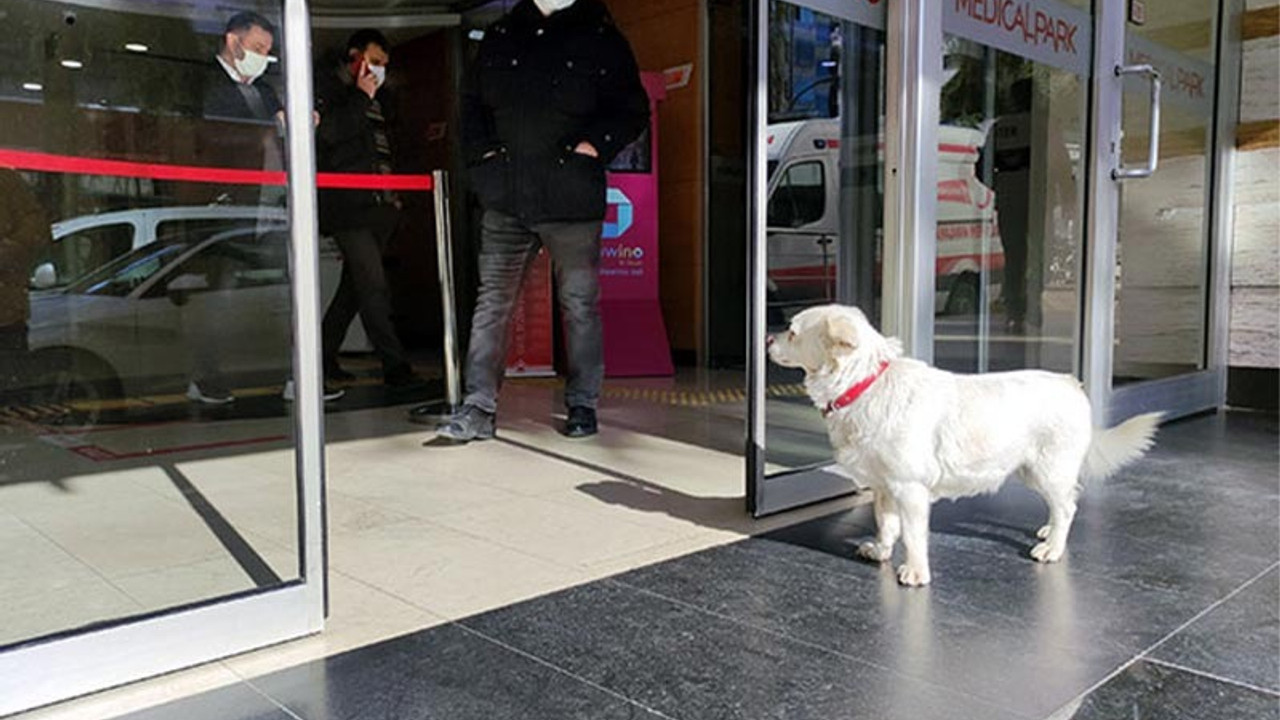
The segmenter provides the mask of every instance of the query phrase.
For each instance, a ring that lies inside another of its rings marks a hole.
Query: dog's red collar
[[[881,363],[877,370],[871,375],[858,382],[824,408],[823,417],[829,416],[836,411],[851,405],[886,371],[890,363],[886,361]]]

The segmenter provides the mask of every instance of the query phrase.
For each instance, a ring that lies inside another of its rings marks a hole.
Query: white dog
[[[1092,427],[1090,402],[1075,378],[1038,370],[976,375],[953,374],[901,356],[901,342],[880,335],[857,308],[827,306],[808,309],[794,316],[787,334],[769,338],[769,355],[778,365],[804,369],[807,394],[824,414],[837,461],[859,484],[873,489],[878,538],[859,547],[859,554],[874,561],[888,562],[901,535],[907,558],[896,574],[903,585],[920,586],[931,582],[927,543],[931,502],[995,492],[1015,472],[1046,500],[1050,519],[1037,535],[1043,540],[1030,551],[1033,558],[1044,563],[1061,559],[1076,510],[1081,476],[1101,479],[1142,456],[1152,445],[1160,414],[1141,415],[1105,432]]]

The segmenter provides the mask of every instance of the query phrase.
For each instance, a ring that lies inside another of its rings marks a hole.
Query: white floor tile
[[[226,660],[224,664],[242,678],[249,679],[314,660],[326,657],[447,622],[444,618],[399,599],[339,572],[331,572],[330,577],[330,616],[327,620],[325,633]]]
[[[452,619],[464,617],[585,582],[586,576],[579,571],[470,535],[423,521],[413,521],[356,533],[335,534],[331,539],[330,556],[333,568],[418,607]]]
[[[99,578],[87,578],[71,586],[48,591],[4,598],[3,620],[0,624],[0,646],[77,628],[98,622],[118,619],[143,612],[145,608],[108,582]]]
[[[69,554],[36,530],[16,518],[7,515],[0,518],[0,548],[4,549],[0,557],[0,598],[4,598],[6,607],[16,598],[32,595],[41,596],[78,587],[84,584],[99,581],[99,577],[92,569]],[[0,625],[10,625],[8,617],[0,620]]]
[[[667,543],[686,535],[699,533],[701,529],[669,517],[664,524],[658,515],[645,522],[635,522],[635,511],[598,504],[572,507],[536,498],[525,498],[439,518],[434,522],[461,532],[563,565],[582,566]]]
[[[228,554],[188,565],[170,567],[155,571],[119,577],[112,582],[147,609],[163,609],[256,589],[257,585],[240,564]],[[253,548],[272,568],[283,582],[297,579],[299,575],[299,559],[295,551],[265,542],[250,541]]]

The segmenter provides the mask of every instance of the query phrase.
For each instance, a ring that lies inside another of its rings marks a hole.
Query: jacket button
[[[538,36],[542,36],[544,33],[544,29],[540,28],[538,29],[537,29],[535,34]]]
[[[567,61],[567,66],[568,68],[572,68],[574,67],[574,63],[571,59],[570,61]]]
[[[517,66],[519,61],[517,60],[519,59],[512,59],[511,61],[511,65],[513,66]]]

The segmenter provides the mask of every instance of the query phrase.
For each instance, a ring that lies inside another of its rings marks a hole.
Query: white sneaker
[[[196,382],[192,381],[189,384],[186,395],[189,400],[211,405],[223,405],[231,403],[235,401],[235,397],[228,391],[217,389],[202,389]]]
[[[331,387],[326,383],[323,389],[323,397],[326,402],[335,401],[342,398],[345,394],[345,390]],[[287,381],[282,393],[283,400],[291,402],[296,400],[296,389],[294,381],[291,379]]]

